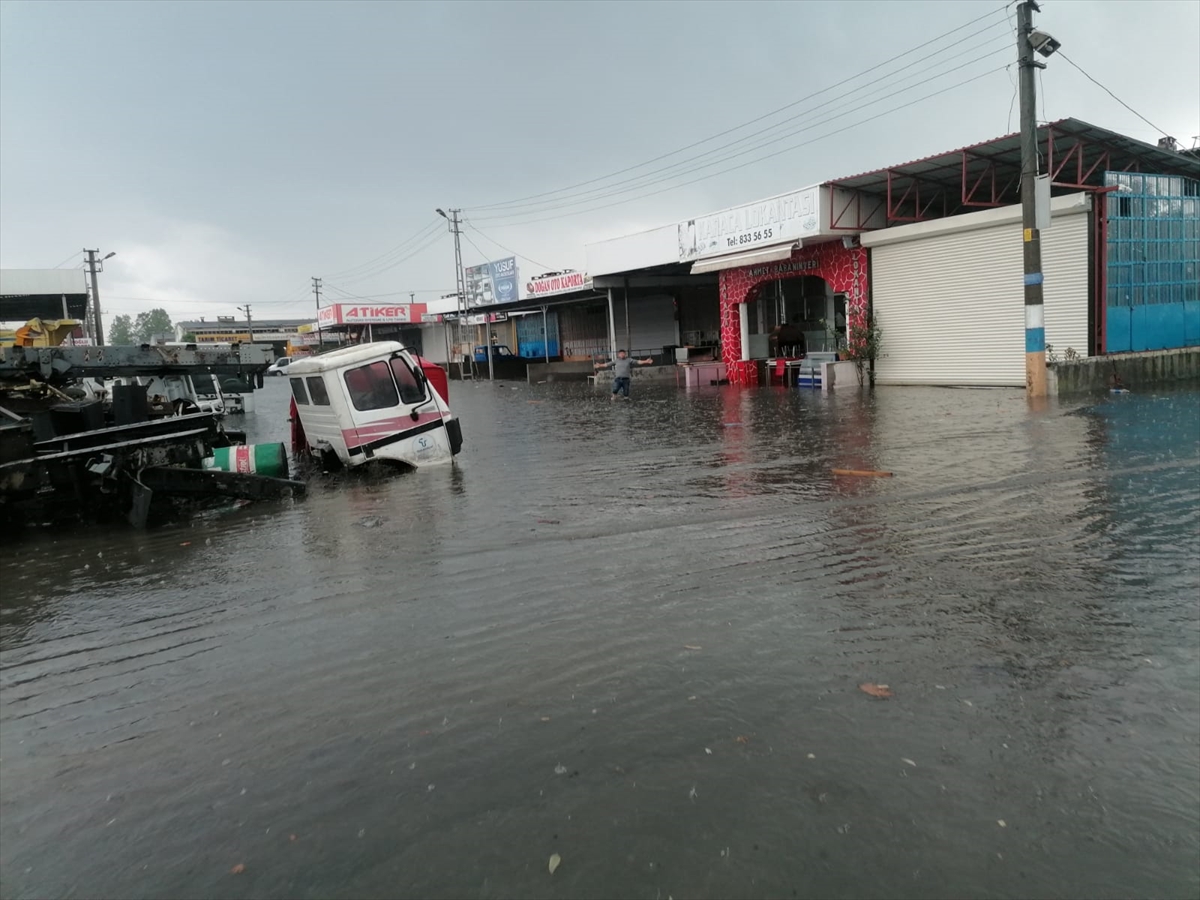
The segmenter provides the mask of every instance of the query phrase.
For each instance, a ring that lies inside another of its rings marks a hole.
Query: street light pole
[[[1037,226],[1037,211],[1036,186],[1038,173],[1035,70],[1046,66],[1034,58],[1032,13],[1040,10],[1036,0],[1026,0],[1017,7],[1018,25],[1017,29],[1021,138],[1021,192],[1023,240],[1026,377],[1027,398],[1045,398],[1047,390],[1044,315],[1044,280],[1039,230]]]
[[[99,251],[86,249],[83,251],[87,254],[91,281],[92,297],[92,306],[94,319],[93,328],[93,334],[97,346],[102,346],[104,342],[103,328],[101,316],[101,309],[97,278],[98,262],[102,266],[103,261],[115,256],[115,252],[111,252],[97,262],[96,255]]]

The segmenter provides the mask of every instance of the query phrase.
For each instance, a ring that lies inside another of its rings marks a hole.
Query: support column
[[[740,329],[741,349],[740,361],[749,361],[748,348],[750,332],[748,313],[748,304],[744,302],[737,303]]]
[[[610,286],[607,291],[608,309],[608,322],[609,350],[610,358],[615,359],[616,355],[616,341],[615,318],[613,290]]]
[[[721,354],[726,370],[726,375],[731,385],[746,386],[757,384],[757,366],[748,357],[749,333],[748,308],[745,302],[751,288],[741,273],[720,272],[719,311],[721,326]]]

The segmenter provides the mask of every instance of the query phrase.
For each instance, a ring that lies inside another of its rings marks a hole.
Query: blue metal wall
[[[543,316],[539,313],[522,316],[517,320],[517,330],[518,354],[523,357],[533,359],[544,359],[547,355],[546,345],[548,332],[549,347],[548,356],[552,358],[559,355],[558,312],[546,312],[545,331],[543,331]]]
[[[1200,181],[1179,177],[1108,171],[1104,184],[1118,188],[1107,196],[1108,236],[1107,251],[1106,352],[1117,352],[1162,349],[1200,345]]]

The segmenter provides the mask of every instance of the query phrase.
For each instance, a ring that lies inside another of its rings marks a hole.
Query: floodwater
[[[1200,396],[1196,388],[1119,396],[1033,413],[1019,391],[878,388],[874,393],[715,389],[694,393],[636,385],[632,403],[613,404],[582,386],[451,384],[467,443],[457,465],[387,478],[319,481],[301,502],[255,506],[144,534],[121,529],[29,537],[7,545],[0,566],[0,891],[6,897],[631,897],[1195,897],[1200,891]],[[249,427],[257,439],[285,439],[286,383],[269,379]],[[835,477],[833,467],[893,471],[894,478]],[[861,684],[887,685],[891,698],[871,697]]]

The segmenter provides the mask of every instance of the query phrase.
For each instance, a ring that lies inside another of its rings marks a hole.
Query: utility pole
[[[253,337],[251,313],[251,306],[248,302],[244,307],[238,307],[238,309],[246,315],[249,338],[249,343],[253,343]]]
[[[87,254],[90,273],[92,293],[92,303],[94,320],[93,327],[93,336],[97,346],[102,346],[104,342],[100,300],[98,289],[97,272],[97,262],[96,255],[99,251],[86,249],[83,251]]]
[[[1026,377],[1028,399],[1044,398],[1047,393],[1045,346],[1043,276],[1040,234],[1037,224],[1036,184],[1038,175],[1035,70],[1046,66],[1034,58],[1033,28],[1032,15],[1040,9],[1036,0],[1025,0],[1017,6],[1018,25],[1017,30],[1021,139],[1021,192],[1023,237]]]
[[[318,339],[318,352],[323,352],[323,333],[320,319],[322,279],[314,276],[311,278],[313,285],[313,290],[317,313]]]
[[[450,209],[448,213],[441,209],[436,209],[437,213],[448,221],[449,229],[454,236],[456,279],[460,328],[464,320],[467,307],[465,273],[462,263],[461,240],[461,209]],[[484,342],[487,355],[489,380],[494,380],[492,348],[486,315],[484,315]],[[470,355],[472,366],[474,361],[473,341]]]

